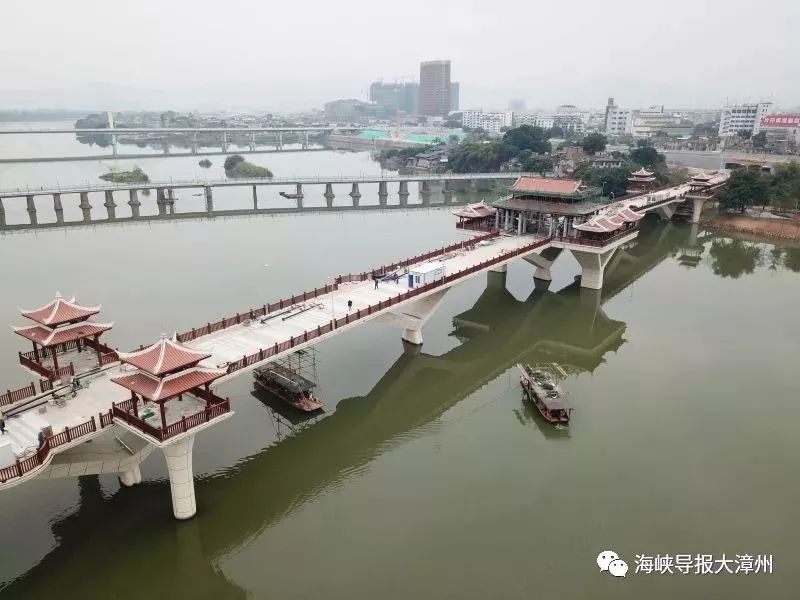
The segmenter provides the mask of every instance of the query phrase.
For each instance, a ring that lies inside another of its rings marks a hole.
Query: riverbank
[[[800,220],[797,215],[794,219],[764,218],[740,215],[720,214],[702,222],[701,225],[707,228],[729,232],[741,233],[785,240],[800,240]]]

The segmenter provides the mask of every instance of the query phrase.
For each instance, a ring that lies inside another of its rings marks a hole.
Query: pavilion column
[[[211,399],[210,392],[210,383],[206,383],[205,386],[206,396],[205,398],[206,408],[210,408],[210,397]]]
[[[57,374],[58,368],[59,370],[57,355],[57,346],[55,346],[51,348],[51,353],[53,361],[53,372]]]
[[[95,347],[97,355],[98,361],[98,366],[102,366],[101,361],[101,352],[99,340],[99,334],[94,335],[94,340],[96,345]]]
[[[36,362],[41,362],[39,351],[36,342],[31,341],[33,342],[32,343],[34,355]],[[43,346],[43,350],[44,352],[44,348]]]
[[[138,408],[138,398],[135,392],[131,392],[131,400],[132,402],[134,415],[138,418],[139,417]]]
[[[192,453],[194,438],[194,434],[184,436],[179,440],[164,447],[163,450],[169,474],[174,517],[182,520],[190,518],[196,514],[196,503],[193,476]]]
[[[166,429],[166,425],[165,406],[165,402],[159,402],[160,412],[161,419],[162,429]]]

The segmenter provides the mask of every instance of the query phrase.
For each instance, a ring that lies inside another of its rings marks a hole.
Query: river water
[[[480,276],[453,288],[423,331],[425,342],[419,353],[402,347],[399,329],[373,322],[318,345],[317,373],[326,413],[313,421],[291,423],[280,405],[255,395],[248,375],[221,386],[237,414],[196,438],[194,453],[198,515],[187,523],[173,520],[164,460],[157,451],[142,465],[143,484],[122,489],[114,475],[32,482],[0,493],[1,598],[348,598],[742,599],[795,597],[798,558],[794,525],[800,494],[800,444],[796,378],[800,257],[797,249],[745,242],[647,218],[639,239],[611,262],[600,294],[576,288],[577,263],[566,253],[555,263],[550,289],[535,288],[530,264],[516,260],[506,274]],[[447,209],[241,218],[0,235],[0,322],[20,323],[16,307],[42,304],[57,290],[103,306],[103,317],[116,321],[108,340],[124,348],[319,284],[339,273],[368,267],[458,239]],[[575,409],[570,430],[555,430],[523,401],[514,364],[556,361],[570,373],[565,383]],[[637,554],[773,555],[773,575],[634,574]],[[279,175],[364,171],[378,168],[365,154],[319,153],[253,158]],[[0,166],[0,187],[93,180],[105,165],[77,162]],[[18,387],[31,379],[14,363],[22,342],[9,331],[0,338],[2,387]],[[609,548],[630,564],[627,579],[599,572],[594,558]],[[159,158],[149,166],[153,172],[191,177],[192,160]]]

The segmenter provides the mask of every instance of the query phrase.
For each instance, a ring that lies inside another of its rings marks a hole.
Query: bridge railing
[[[359,273],[342,275],[336,278],[334,284],[330,284],[268,304],[239,313],[232,317],[225,317],[218,321],[177,334],[178,341],[183,343],[240,324],[275,313],[281,310],[338,290],[340,285],[344,283],[365,281],[375,276],[382,276],[392,271],[452,252],[469,248],[480,242],[496,238],[500,235],[500,230],[493,230],[485,234],[472,239],[433,250],[408,259]]]
[[[211,393],[207,393],[209,397],[213,398],[213,403],[192,415],[183,417],[179,420],[168,425],[164,428],[155,427],[132,413],[133,407],[131,401],[113,404],[110,414],[112,418],[118,418],[155,439],[162,442],[185,432],[224,414],[230,412],[230,402],[228,398],[223,399]],[[205,398],[207,394],[202,390],[192,390],[192,394]],[[104,417],[101,416],[101,423]]]
[[[62,431],[46,438],[44,443],[34,454],[21,460],[17,460],[15,464],[0,469],[0,483],[4,483],[11,479],[19,477],[44,464],[53,449],[81,438],[98,430],[97,420],[93,415],[90,420],[73,427],[67,427]],[[100,429],[112,424],[109,420],[104,420],[104,415],[100,413]]]
[[[544,238],[456,272],[447,274],[444,278],[434,282],[414,288],[408,291],[345,315],[323,326],[319,326],[271,347],[262,349],[255,353],[244,356],[237,361],[229,363],[227,372],[232,373],[253,365],[287,351],[297,346],[319,337],[334,330],[375,314],[401,302],[444,286],[457,280],[519,255],[526,254],[550,242],[552,238]]]
[[[36,395],[36,389],[33,382],[29,385],[15,390],[7,390],[4,394],[0,394],[0,406],[4,406]]]
[[[552,236],[551,240],[555,242],[568,243],[576,245],[582,245],[596,247],[602,247],[615,242],[639,230],[639,226],[635,226],[607,238],[603,239],[592,239],[580,237],[562,236]]]

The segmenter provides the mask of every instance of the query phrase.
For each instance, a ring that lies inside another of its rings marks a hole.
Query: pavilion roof
[[[581,189],[583,184],[581,180],[560,179],[539,177],[520,176],[511,187],[509,191],[516,192],[526,192],[534,194],[551,195],[562,195],[567,196],[577,194]]]
[[[514,196],[500,199],[494,202],[493,206],[512,210],[523,211],[528,211],[549,214],[576,215],[584,215],[594,213],[606,206],[605,204],[586,200],[572,202],[546,201],[536,199],[513,197]]]
[[[655,172],[651,172],[641,167],[638,171],[632,172],[632,175],[642,177],[646,177],[653,176]]]
[[[149,400],[156,402],[163,402],[193,389],[200,387],[217,379],[227,372],[222,369],[211,369],[195,367],[161,377],[157,377],[140,370],[113,378],[110,380]]]
[[[474,218],[485,217],[493,215],[497,212],[496,208],[486,205],[484,201],[473,204],[467,204],[466,207],[452,211],[452,214],[459,217],[470,218]]]
[[[701,172],[697,174],[692,176],[691,179],[694,181],[702,182],[706,182],[712,179],[712,175],[709,174],[703,171],[701,171]]]
[[[57,328],[48,327],[43,325],[36,325],[24,327],[12,327],[15,333],[24,337],[45,347],[49,347],[77,340],[95,336],[104,332],[112,328],[114,323],[97,323],[88,321],[84,321]]]
[[[644,215],[626,207],[613,212],[607,212],[599,214],[586,222],[581,224],[575,225],[575,229],[588,232],[601,233],[609,233],[617,230],[626,223],[635,222],[643,218]]]
[[[100,312],[100,306],[90,307],[80,305],[75,302],[75,297],[66,300],[57,292],[54,300],[46,305],[39,308],[30,310],[20,309],[22,315],[43,325],[52,326],[56,326],[65,323],[73,322],[86,319]]]
[[[121,362],[130,364],[146,372],[156,376],[161,376],[186,367],[194,366],[202,360],[209,358],[211,354],[190,349],[174,340],[170,340],[163,334],[161,339],[154,344],[141,350],[129,353],[119,353]]]

